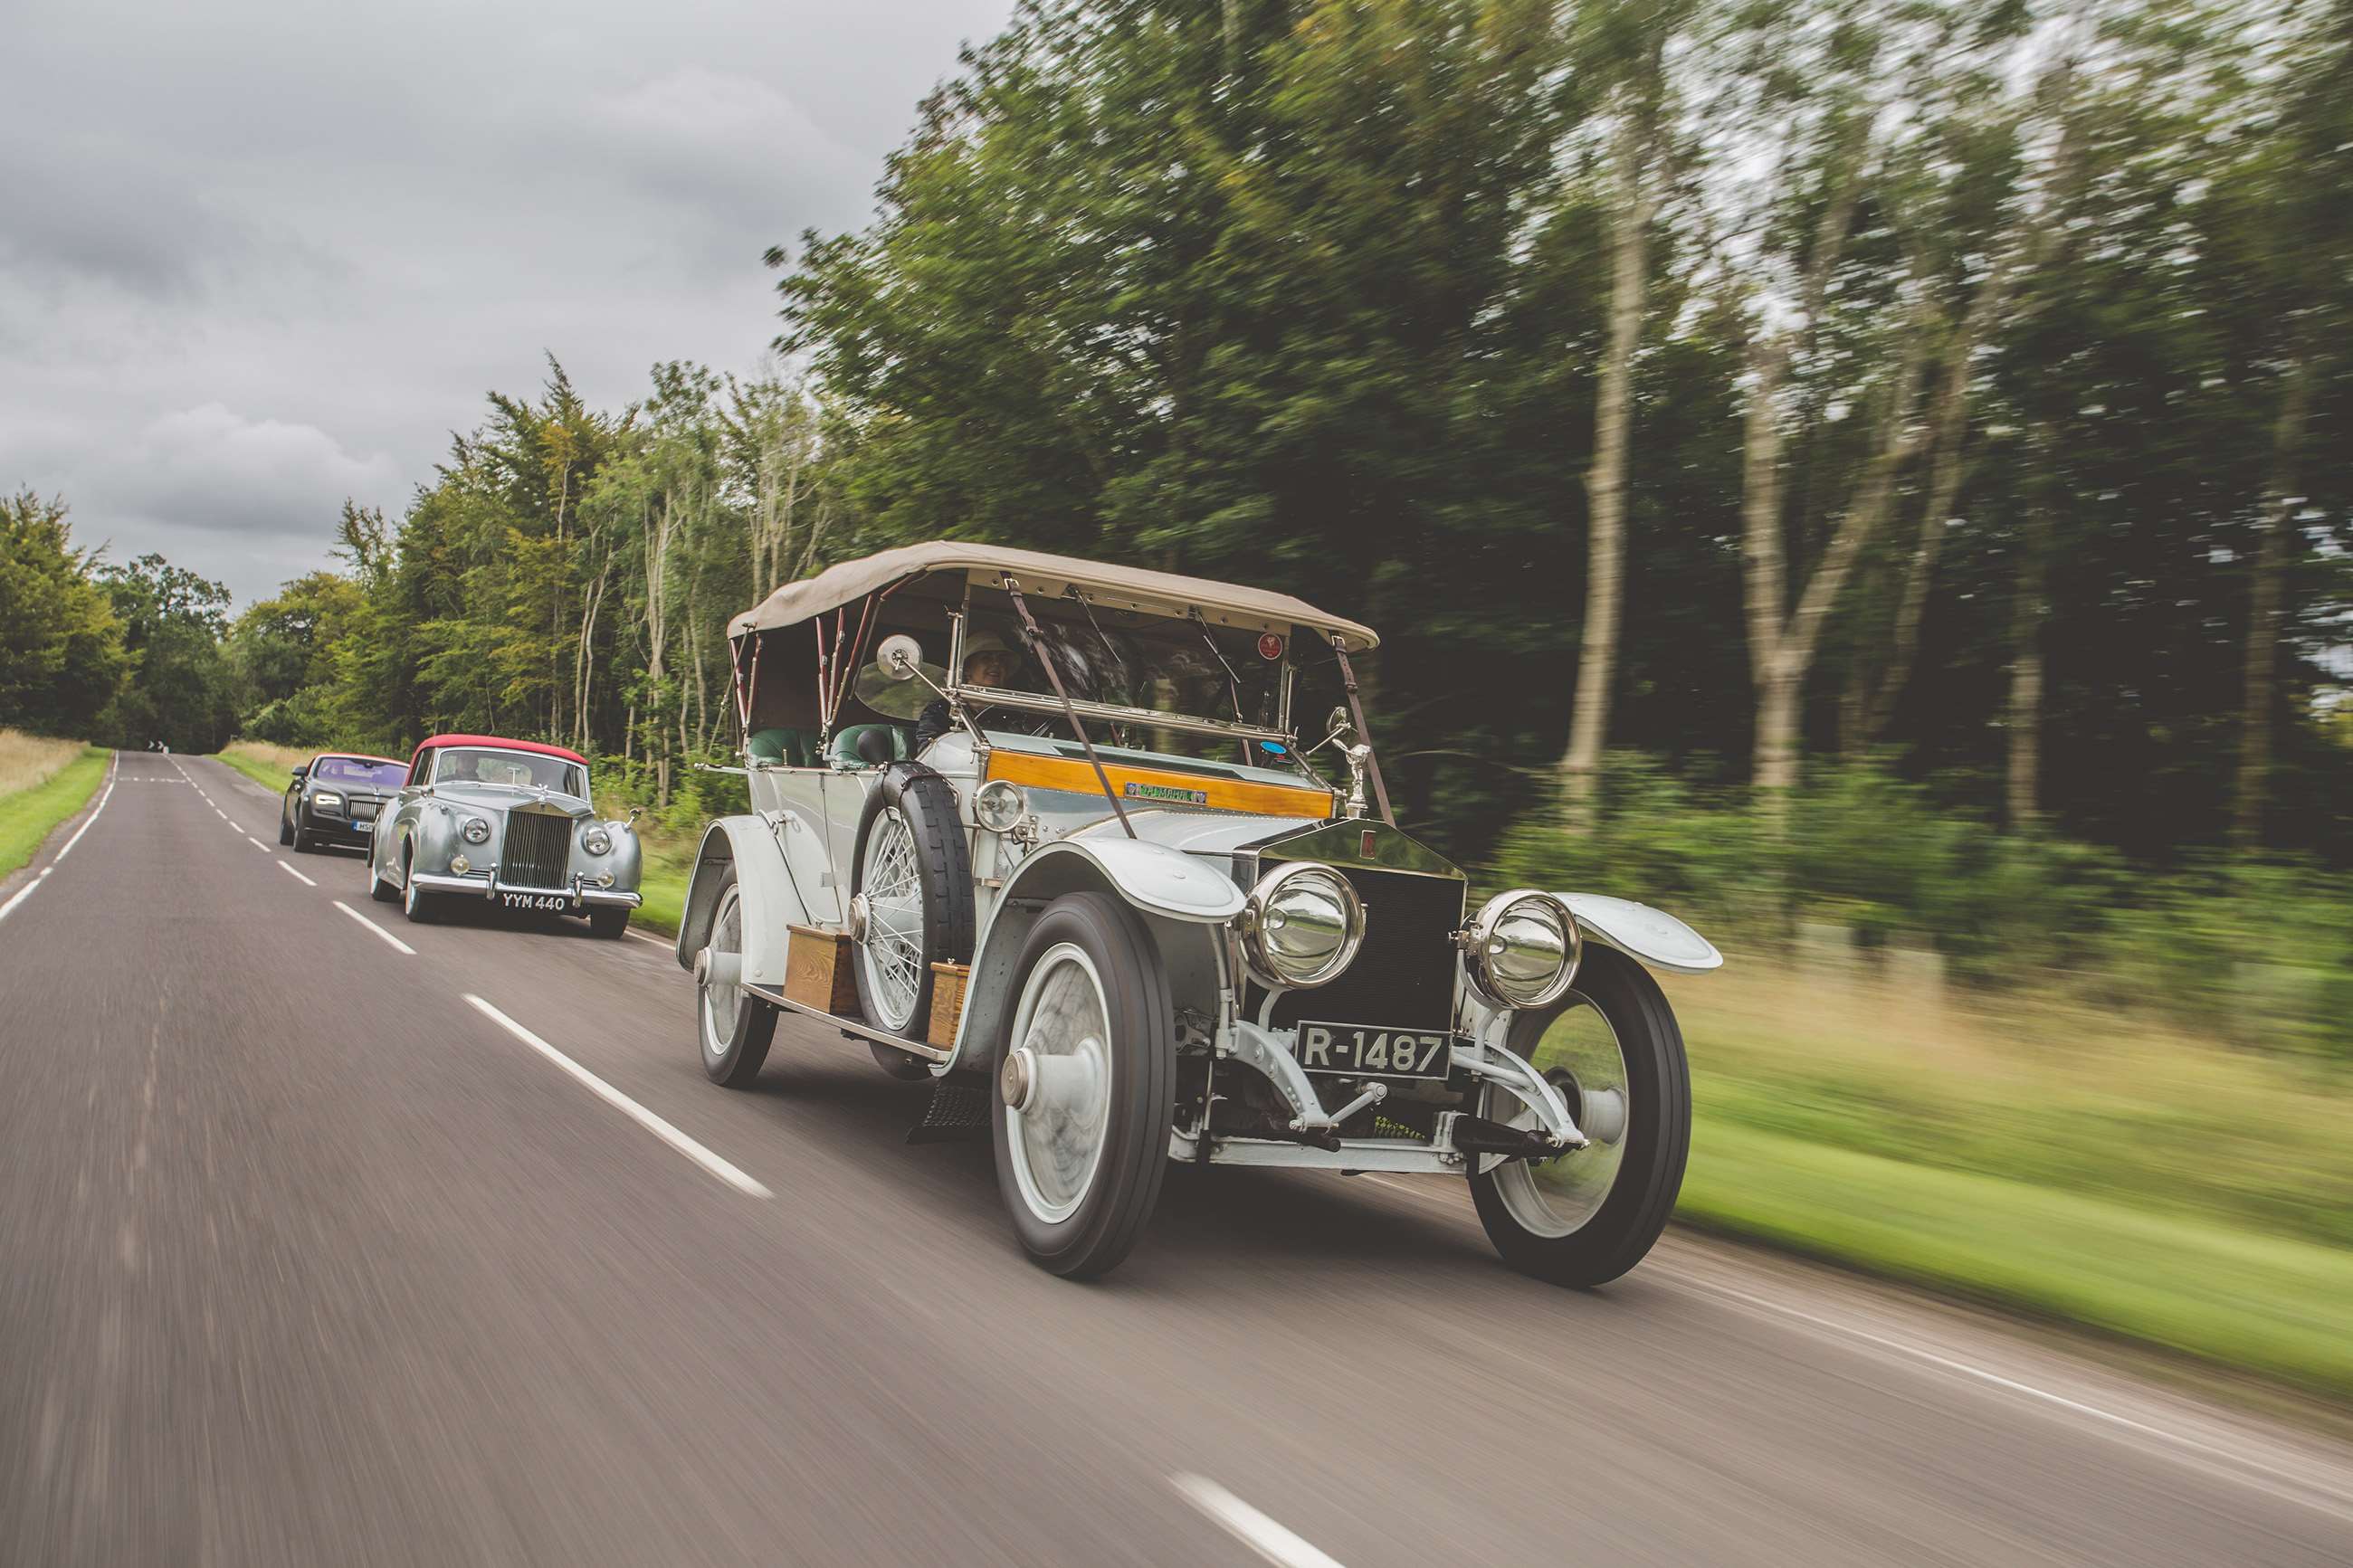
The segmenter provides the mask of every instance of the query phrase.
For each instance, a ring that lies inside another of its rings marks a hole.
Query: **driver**
[[[976,634],[964,648],[963,685],[1010,689],[1021,666],[1021,655],[997,634],[986,631]],[[914,750],[917,753],[952,728],[949,705],[944,699],[935,699],[919,714],[914,733]]]

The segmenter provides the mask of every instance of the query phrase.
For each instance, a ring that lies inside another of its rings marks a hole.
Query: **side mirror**
[[[1327,718],[1326,724],[1327,731],[1335,734],[1347,731],[1353,726],[1348,709],[1344,705],[1334,707]]]
[[[877,646],[875,664],[886,677],[896,681],[905,681],[916,678],[923,661],[923,651],[920,644],[913,637],[902,633],[884,637]]]
[[[870,766],[880,766],[892,760],[892,745],[888,734],[881,727],[862,729],[853,741],[853,747],[859,757]]]
[[[308,772],[308,765],[296,765],[290,771],[293,779],[300,780],[306,778]]]

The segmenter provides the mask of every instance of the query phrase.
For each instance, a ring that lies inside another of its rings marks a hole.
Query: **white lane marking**
[[[1853,1340],[1964,1379],[1977,1381],[2016,1395],[2040,1401],[2116,1430],[2155,1440],[2160,1451],[2189,1468],[2232,1480],[2342,1521],[2353,1516],[2327,1489],[2275,1467],[2173,1430],[2116,1413],[1925,1348],[1693,1276],[1678,1268],[1652,1262],[1644,1270],[1694,1292],[1763,1314],[1807,1325],[1823,1338]],[[1442,1208],[1465,1221],[1472,1217],[1461,1205],[1439,1194],[1382,1174],[1367,1174],[1363,1180]]]
[[[248,841],[259,848],[263,848],[266,852],[269,847],[265,845],[261,841],[248,835]]]
[[[116,782],[115,775],[119,768],[120,754],[117,751],[110,763],[107,784],[89,816],[47,866],[43,867],[27,883],[4,903],[0,903],[0,920],[4,920],[37,890],[95,822],[110,798]]]
[[[1212,1481],[1198,1475],[1179,1474],[1170,1478],[1176,1489],[1198,1509],[1277,1568],[1344,1568],[1337,1560]]]
[[[280,868],[286,871],[306,886],[316,887],[317,883],[295,868],[289,863],[281,859],[277,862]]]
[[[640,941],[669,949],[674,949],[674,939],[658,937],[638,931],[625,929],[625,934]]]
[[[349,916],[402,953],[414,956],[417,951],[355,910],[340,900],[335,900],[335,907]]]
[[[523,1043],[541,1053],[590,1089],[723,1182],[748,1194],[765,1199],[774,1195],[765,1185],[560,1052],[479,995],[465,994],[466,1001]]]

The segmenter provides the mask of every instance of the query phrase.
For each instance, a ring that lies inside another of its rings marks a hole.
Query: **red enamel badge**
[[[1374,856],[1376,847],[1376,831],[1371,828],[1361,831],[1359,858],[1370,860]]]
[[[1282,659],[1284,649],[1283,639],[1279,635],[1269,632],[1261,635],[1258,641],[1258,651],[1262,658],[1271,661]]]

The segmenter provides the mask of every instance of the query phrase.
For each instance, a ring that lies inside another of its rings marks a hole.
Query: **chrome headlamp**
[[[998,779],[984,784],[972,798],[975,819],[980,826],[993,833],[1005,834],[1019,823],[1027,812],[1026,796],[1018,785],[1008,780]]]
[[[343,796],[339,792],[322,790],[314,793],[311,799],[313,807],[340,809],[344,805]]]
[[[1473,988],[1486,1000],[1509,1009],[1539,1008],[1559,998],[1573,982],[1581,956],[1582,933],[1568,907],[1552,894],[1530,889],[1513,889],[1490,898],[1462,934],[1468,976]]]
[[[582,847],[588,855],[600,857],[609,853],[612,847],[612,839],[609,832],[603,825],[592,825],[582,835]]]
[[[1350,882],[1331,868],[1310,861],[1281,865],[1262,877],[1248,897],[1236,922],[1244,960],[1253,977],[1271,989],[1305,989],[1324,984],[1341,973],[1358,952],[1366,930],[1366,912]]]
[[[487,819],[478,816],[467,816],[462,822],[459,829],[461,837],[468,843],[478,845],[486,844],[491,836],[491,828]]]

